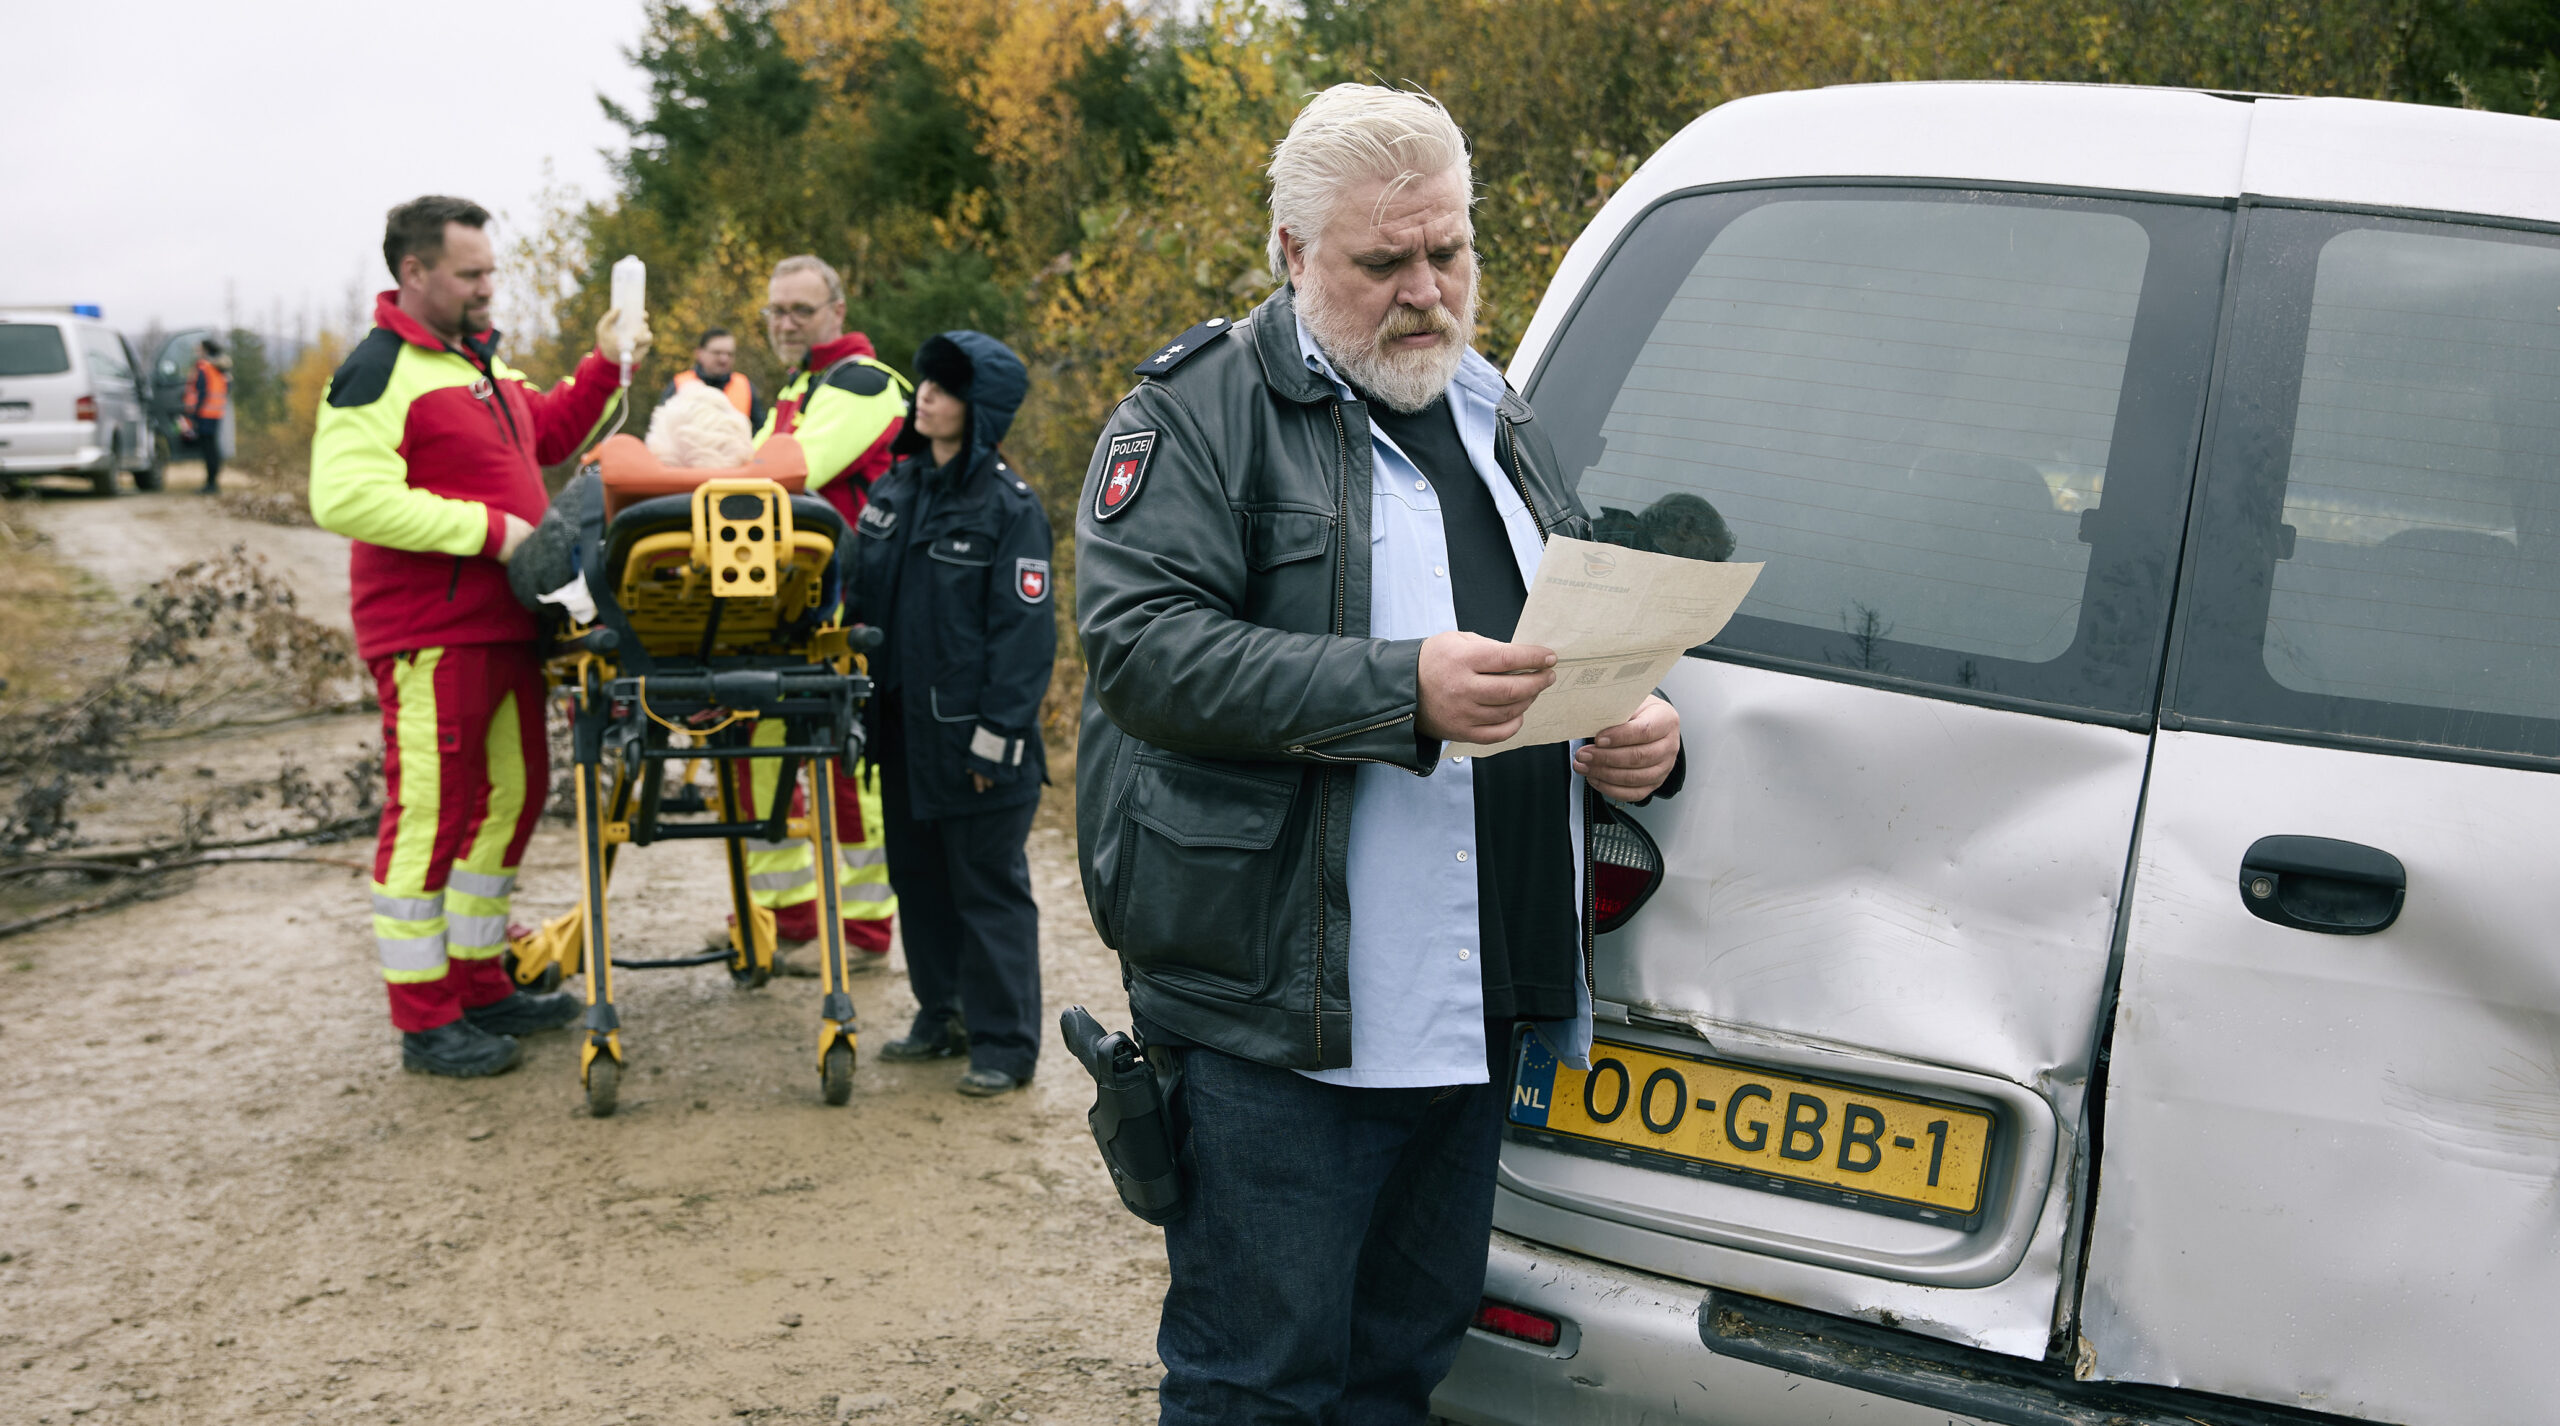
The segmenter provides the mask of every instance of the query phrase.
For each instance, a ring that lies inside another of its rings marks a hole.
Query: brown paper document
[[[1588,737],[1627,720],[1688,649],[1712,641],[1752,589],[1763,564],[1708,562],[1556,537],[1546,545],[1511,642],[1551,648],[1557,655],[1556,682],[1533,702],[1518,733],[1496,745],[1447,744],[1447,756],[1483,756],[1516,748]]]

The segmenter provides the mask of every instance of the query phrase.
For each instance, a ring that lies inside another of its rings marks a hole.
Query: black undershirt
[[[1578,1012],[1579,930],[1574,906],[1569,773],[1565,744],[1548,744],[1477,759],[1474,765],[1475,845],[1480,913],[1479,952],[1486,1015],[1489,1022],[1568,1019]],[[1431,483],[1439,503],[1457,628],[1501,641],[1512,637],[1525,600],[1525,589],[1498,506],[1469,459],[1446,398],[1410,416],[1367,398],[1370,421],[1405,453]]]

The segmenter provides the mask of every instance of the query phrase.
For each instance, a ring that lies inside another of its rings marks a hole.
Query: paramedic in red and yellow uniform
[[[771,275],[766,315],[769,338],[791,374],[777,393],[757,440],[791,433],[807,456],[808,489],[842,513],[848,533],[855,528],[872,484],[891,464],[890,444],[902,428],[911,384],[877,357],[866,335],[846,331],[842,279],[828,263],[805,254],[781,260]],[[834,781],[841,861],[837,869],[846,945],[868,953],[853,964],[877,963],[888,951],[895,909],[885,858],[877,777],[867,758],[857,769],[838,764]],[[815,848],[805,838],[778,842],[746,841],[750,892],[756,904],[775,911],[777,937],[793,942],[817,937]],[[750,762],[752,804],[760,814],[771,805],[779,775],[779,760]],[[778,744],[785,730],[777,719],[758,726],[757,740]],[[794,815],[805,812],[795,792]]]
[[[498,360],[489,319],[494,261],[484,208],[459,198],[425,196],[390,211],[383,252],[399,286],[377,297],[376,326],[337,369],[318,414],[309,481],[312,513],[319,526],[351,538],[351,600],[358,652],[375,676],[383,718],[387,791],[373,869],[372,904],[377,953],[408,1070],[462,1077],[501,1073],[519,1059],[514,1035],[566,1025],[581,1012],[578,996],[521,992],[502,967],[514,879],[549,786],[541,678],[533,617],[512,596],[503,568],[548,505],[541,467],[569,458],[599,425],[619,392],[619,367],[596,351],[547,394]]]

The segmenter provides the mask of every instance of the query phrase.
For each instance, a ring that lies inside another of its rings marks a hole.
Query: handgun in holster
[[[1166,1088],[1132,1032],[1106,1031],[1083,1006],[1073,1006],[1061,1013],[1060,1026],[1064,1042],[1095,1079],[1098,1095],[1088,1118],[1095,1140],[1125,1207],[1140,1219],[1159,1226],[1178,1219],[1184,1210],[1186,1195],[1177,1156],[1179,1137]]]

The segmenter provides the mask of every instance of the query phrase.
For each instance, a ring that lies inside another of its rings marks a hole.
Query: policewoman
[[[981,1098],[1011,1092],[1031,1079],[1041,1036],[1037,924],[1024,847],[1047,771],[1037,720],[1057,649],[1051,583],[1052,532],[1041,501],[998,448],[1027,390],[1026,368],[1012,349],[982,333],[956,330],[929,339],[917,352],[914,406],[893,447],[896,463],[876,482],[858,520],[854,616],[885,631],[885,643],[872,660],[871,753],[881,773],[889,876],[906,915],[903,942],[919,1011],[908,1035],[883,1047],[882,1058],[906,1062],[968,1056],[958,1091]]]

